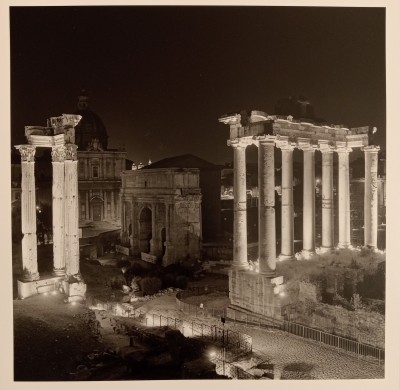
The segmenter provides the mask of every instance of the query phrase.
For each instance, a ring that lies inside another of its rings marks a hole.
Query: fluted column
[[[24,281],[32,281],[39,280],[39,276],[37,258],[37,246],[36,223],[36,202],[34,165],[35,147],[30,145],[19,145],[15,147],[19,150],[21,157],[21,212],[22,232],[23,236],[22,241],[22,256],[23,278]]]
[[[293,152],[294,146],[288,144],[280,146],[282,153],[282,199],[281,208],[282,212],[281,227],[281,253],[279,257],[282,260],[294,258],[294,230],[293,207]]]
[[[274,157],[274,149],[275,147],[274,140],[263,140],[259,142],[258,155],[258,177],[259,199],[259,204],[258,208],[259,214],[259,272],[271,276],[275,276],[276,262],[276,244],[275,201],[275,180]]]
[[[303,252],[302,250],[303,257],[307,258],[315,254],[315,150],[311,145],[307,147],[303,147]]]
[[[79,272],[79,234],[78,211],[78,198],[77,151],[77,146],[73,144],[68,144],[65,146],[66,150],[65,171],[65,242],[66,264],[66,274],[69,279],[72,278],[78,280],[82,279]]]
[[[339,239],[338,248],[346,248],[351,245],[350,236],[350,199],[349,176],[349,153],[352,148],[342,147],[337,149],[338,157],[338,182],[339,186],[338,191],[338,198]]]
[[[363,148],[365,159],[365,181],[364,204],[364,245],[372,249],[377,248],[378,212],[378,187],[377,183],[378,161],[378,156],[379,146],[368,146]]]
[[[64,169],[66,153],[64,146],[57,146],[52,148],[53,183],[52,184],[52,213],[53,235],[53,273],[57,276],[65,275],[65,262],[64,243],[65,237],[64,226],[65,214],[64,197],[65,183],[64,176],[65,174]]]
[[[234,186],[233,190],[234,194],[234,218],[233,241],[233,268],[248,268],[247,251],[247,206],[246,183],[246,159],[245,154],[247,146],[239,143],[232,143],[231,145],[234,150]]]
[[[107,202],[108,204],[107,194],[107,190],[104,190],[103,192],[104,196],[103,194],[104,203],[103,201],[104,207],[104,215],[103,219],[107,220],[108,218],[108,209]]]
[[[333,211],[334,211],[333,188],[333,151],[330,147],[325,149],[321,149],[322,155],[322,244],[321,251],[329,251],[333,249],[334,245],[334,216]]]

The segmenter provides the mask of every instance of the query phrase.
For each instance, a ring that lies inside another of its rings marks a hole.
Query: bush
[[[163,288],[174,287],[176,287],[176,279],[174,275],[169,273],[168,273],[164,275],[162,279],[163,284]]]
[[[147,271],[138,263],[133,263],[133,265],[126,270],[125,275],[126,280],[128,285],[129,285],[134,276],[143,276],[145,275]]]
[[[152,295],[156,293],[160,290],[162,285],[161,280],[160,278],[154,277],[144,277],[146,278],[142,279],[140,283],[141,289],[144,295]]]
[[[187,277],[183,275],[178,275],[176,279],[176,287],[182,289],[186,289],[187,285],[188,285],[188,281]]]

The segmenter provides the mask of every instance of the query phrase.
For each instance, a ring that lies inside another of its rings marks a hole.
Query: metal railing
[[[352,354],[362,359],[371,361],[380,365],[384,363],[385,357],[385,351],[379,348],[364,344],[332,334],[300,324],[287,321],[283,321],[282,330],[301,337],[313,340],[322,344],[334,347],[338,350],[344,351]]]

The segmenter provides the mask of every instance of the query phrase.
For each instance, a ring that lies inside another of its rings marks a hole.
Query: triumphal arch
[[[322,153],[322,243],[321,252],[350,247],[350,202],[349,179],[349,155],[354,148],[362,148],[365,158],[364,243],[367,248],[377,249],[377,211],[378,201],[377,184],[378,156],[379,146],[369,145],[369,135],[374,131],[371,127],[350,128],[334,125],[328,126],[296,121],[290,116],[286,117],[272,116],[260,111],[252,111],[247,113],[224,115],[218,120],[230,126],[230,136],[227,145],[232,147],[234,152],[234,212],[233,263],[229,276],[231,309],[256,313],[261,315],[279,317],[281,312],[282,302],[283,278],[276,275],[276,260],[295,259],[294,246],[293,169],[293,150],[297,148],[303,151],[303,248],[300,256],[305,259],[312,257],[315,253],[315,152]],[[259,255],[258,272],[250,271],[247,257],[246,164],[245,152],[248,145],[258,146],[259,230]],[[275,171],[274,152],[275,148],[280,148],[282,155],[281,248],[278,257],[276,251],[275,200]],[[334,242],[333,154],[338,154],[338,213],[339,227],[338,242]]]
[[[79,253],[78,196],[77,147],[75,143],[75,128],[82,116],[77,115],[63,114],[62,116],[50,118],[46,127],[34,126],[26,126],[24,131],[29,144],[15,146],[21,154],[21,185],[22,189],[21,196],[22,246],[22,258],[23,274],[22,279],[18,281],[18,297],[22,299],[43,292],[60,289],[67,295],[67,301],[84,300],[86,291],[86,286],[81,276],[79,268]],[[51,148],[53,172],[52,195],[53,241],[53,275],[40,276],[38,271],[37,250],[36,221],[35,167],[35,153],[37,148]]]

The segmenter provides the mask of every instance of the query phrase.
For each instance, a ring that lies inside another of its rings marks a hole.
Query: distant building
[[[126,160],[126,150],[108,149],[108,140],[109,136],[106,128],[101,118],[90,109],[88,97],[84,90],[78,97],[78,109],[76,113],[83,116],[76,128],[75,141],[78,146],[78,178],[79,200],[79,218],[82,224],[92,221],[106,221],[120,224],[120,203],[119,194],[121,186],[121,172],[131,167],[132,162]]]

